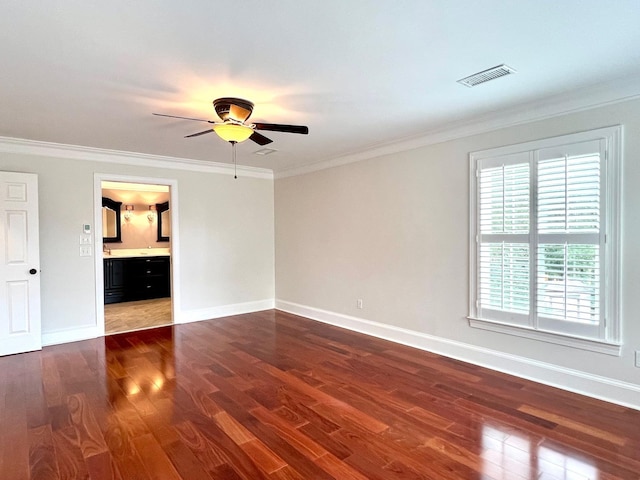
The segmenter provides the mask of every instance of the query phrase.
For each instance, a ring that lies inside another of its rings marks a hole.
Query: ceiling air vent
[[[504,64],[503,64],[474,74],[459,80],[457,82],[468,87],[472,87],[504,76],[518,72],[516,70]]]
[[[263,156],[271,154],[277,151],[277,150],[269,148],[264,148],[253,152],[253,153],[257,155],[261,155]]]

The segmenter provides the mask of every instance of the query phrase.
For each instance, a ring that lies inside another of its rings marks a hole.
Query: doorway
[[[177,181],[168,179],[98,174],[94,178],[96,254],[96,304],[98,328],[105,335],[168,325],[175,322],[179,289],[177,283],[178,261]]]

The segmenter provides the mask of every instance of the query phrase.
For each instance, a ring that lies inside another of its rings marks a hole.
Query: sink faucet
[[[109,256],[111,253],[111,249],[107,247],[107,246],[104,242],[103,245],[103,252],[106,252]]]

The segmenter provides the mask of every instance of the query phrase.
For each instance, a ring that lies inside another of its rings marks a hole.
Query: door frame
[[[180,323],[180,289],[179,227],[178,181],[173,179],[101,173],[94,173],[94,235],[96,286],[96,336],[105,336],[104,297],[104,269],[102,252],[103,248],[102,213],[102,182],[106,181],[147,184],[168,186],[170,191],[171,218],[170,261],[170,272],[172,319],[173,324]]]

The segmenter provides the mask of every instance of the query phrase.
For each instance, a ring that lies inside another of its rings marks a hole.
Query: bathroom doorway
[[[176,259],[178,231],[177,226],[177,184],[173,180],[105,175],[96,174],[94,190],[96,199],[96,296],[98,327],[103,326],[105,335],[170,325],[174,323],[176,306],[176,274],[178,263]]]

